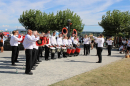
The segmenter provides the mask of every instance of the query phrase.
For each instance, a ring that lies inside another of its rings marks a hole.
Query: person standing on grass
[[[108,56],[111,56],[112,44],[113,42],[111,38],[110,38],[106,41],[108,44]]]
[[[99,61],[95,63],[102,63],[102,53],[104,41],[104,39],[102,34],[101,33],[99,37],[96,37],[92,35],[94,39],[96,39],[98,44],[97,48],[97,52],[99,60]]]
[[[16,60],[18,57],[18,44],[19,42],[17,41],[22,41],[22,37],[24,36],[21,36],[21,38],[15,37],[18,35],[17,31],[13,31],[13,35],[12,37],[11,35],[10,44],[12,47],[12,52],[11,61],[13,66],[16,66],[15,62],[18,62],[18,60]]]

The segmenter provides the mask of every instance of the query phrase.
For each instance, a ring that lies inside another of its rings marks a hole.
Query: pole
[[[70,35],[70,25],[68,21],[68,38]]]

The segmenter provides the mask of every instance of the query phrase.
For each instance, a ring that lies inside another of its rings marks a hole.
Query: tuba
[[[62,30],[62,34],[65,35],[69,34],[68,33],[67,27],[66,29],[65,26]]]
[[[23,43],[23,42],[25,38],[25,34],[22,38],[22,41],[18,41],[21,43]],[[18,38],[21,38],[21,35],[19,33]]]
[[[71,33],[76,35],[74,36],[77,36],[77,32],[76,29],[73,29],[73,33]]]

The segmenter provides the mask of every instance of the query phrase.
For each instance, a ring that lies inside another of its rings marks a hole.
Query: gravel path
[[[58,59],[54,60],[46,61],[43,60],[38,66],[35,71],[34,69],[33,71],[34,75],[28,75],[24,74],[25,70],[23,65],[25,64],[25,53],[24,51],[20,51],[19,55],[19,59],[17,59],[21,62],[15,64],[19,65],[17,66],[11,66],[10,59],[11,61],[10,55],[11,57],[11,51],[4,51],[4,53],[0,53],[0,86],[47,86],[62,80],[64,80],[74,76],[97,68],[118,60],[122,59],[124,56],[124,54],[119,54],[119,52],[117,51],[112,51],[112,56],[107,56],[107,51],[108,50],[104,49],[102,54],[103,56],[103,61],[101,64],[97,63],[94,63],[98,61],[98,57],[96,55],[95,57],[96,51],[96,49],[92,49],[94,50],[91,50],[91,54],[88,56],[78,55],[80,56],[75,57],[71,57]],[[16,68],[18,71],[18,73],[16,73]],[[81,52],[82,55],[83,51],[83,49]]]

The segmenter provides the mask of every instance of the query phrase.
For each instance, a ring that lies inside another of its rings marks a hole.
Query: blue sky
[[[64,10],[68,8],[69,9],[72,11],[73,11],[79,15],[83,21],[83,22],[86,26],[84,27],[84,31],[103,31],[103,30],[99,25],[98,27],[98,22],[100,22],[102,17],[108,10],[112,10],[117,9],[121,11],[129,11],[130,9],[130,0],[0,0],[0,30],[4,30],[6,29],[10,30],[14,30],[18,28],[19,29],[24,29],[20,23],[19,23],[18,19],[22,13],[23,11],[31,9],[37,9],[42,11],[43,12],[49,13],[54,12],[56,15],[56,12],[60,10]]]

